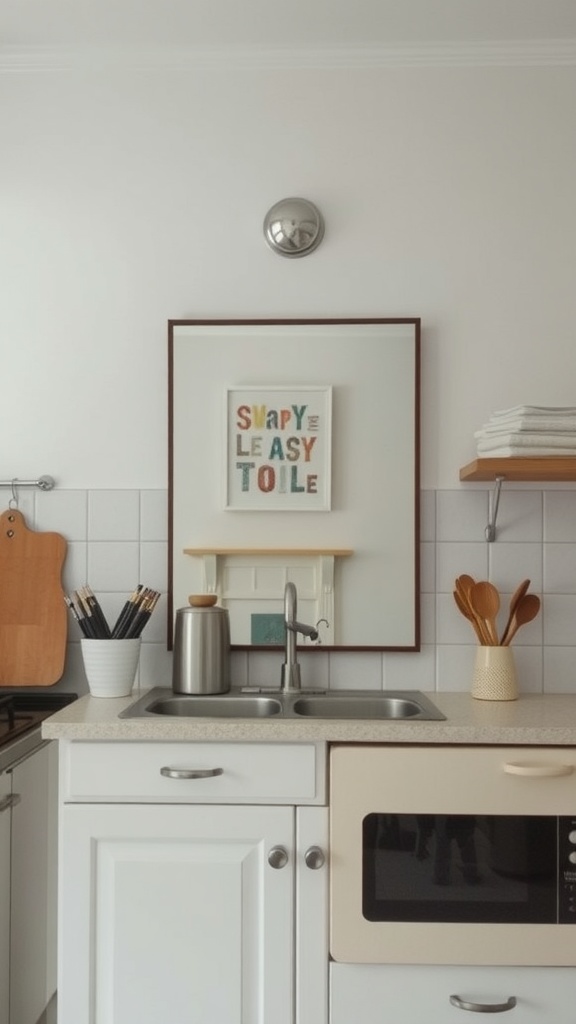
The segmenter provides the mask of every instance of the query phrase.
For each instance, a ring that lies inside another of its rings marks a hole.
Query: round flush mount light
[[[280,255],[292,258],[305,256],[314,251],[320,243],[324,234],[324,221],[317,207],[309,201],[296,197],[284,199],[274,205],[268,212],[264,220],[264,232],[267,243],[273,251]]]

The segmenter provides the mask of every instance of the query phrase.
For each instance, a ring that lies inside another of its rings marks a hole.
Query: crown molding
[[[149,69],[187,68],[193,70],[363,69],[390,67],[563,67],[576,65],[576,38],[564,39],[494,41],[478,42],[452,42],[313,48],[269,48],[265,46],[240,46],[224,48],[167,46],[149,47],[24,47],[0,46],[0,72],[89,71],[110,67]]]

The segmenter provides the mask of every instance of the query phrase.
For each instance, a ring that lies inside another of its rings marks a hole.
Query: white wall
[[[516,649],[522,690],[572,692],[576,611],[576,492],[570,483],[545,493],[521,484],[502,496],[498,543],[483,543],[489,495],[486,487],[459,485],[458,469],[475,456],[473,433],[495,410],[522,403],[576,405],[576,202],[576,67],[452,67],[196,71],[107,67],[99,70],[15,70],[1,75],[0,244],[2,387],[0,402],[0,480],[54,475],[59,490],[22,498],[32,528],[60,530],[69,542],[65,588],[91,582],[112,614],[138,580],[166,589],[167,379],[167,320],[186,317],[421,316],[422,322],[423,648],[419,655],[337,654],[302,655],[306,685],[468,689],[475,649],[471,632],[456,611],[451,593],[456,573],[489,576],[509,595],[525,575],[544,598],[542,616],[520,636]],[[293,193],[316,201],[327,220],[326,237],[318,252],[303,260],[283,260],[268,250],[262,235],[263,216],[272,203]],[[171,683],[163,614],[147,630],[140,684]],[[278,654],[235,655],[235,682],[269,683],[279,677]],[[78,634],[71,628],[65,685],[77,688],[81,669]]]
[[[576,349],[573,339],[576,308],[576,130],[576,68],[392,68],[325,70],[147,70],[110,68],[86,71],[17,71],[3,74],[1,87],[0,246],[2,378],[0,478],[53,474],[61,488],[165,488],[167,467],[166,321],[179,317],[422,316],[423,325],[423,487],[457,488],[459,467],[475,456],[472,433],[497,409],[520,403],[575,405]],[[327,221],[326,239],[316,254],[301,260],[280,259],[265,246],[261,227],[264,213],[276,200],[299,193],[318,203]]]

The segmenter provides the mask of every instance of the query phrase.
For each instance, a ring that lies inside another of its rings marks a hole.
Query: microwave
[[[576,752],[565,748],[374,746],[336,746],[331,749],[330,872],[330,950],[333,960],[357,963],[576,965]]]

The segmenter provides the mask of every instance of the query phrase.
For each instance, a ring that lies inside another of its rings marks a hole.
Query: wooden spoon
[[[513,594],[510,600],[509,613],[508,619],[502,635],[501,645],[505,645],[509,631],[511,627],[513,617],[519,602],[527,592],[531,581],[528,579],[524,579],[519,585]]]
[[[468,604],[463,598],[457,588],[453,593],[456,604],[461,613],[470,621],[481,645],[486,645],[486,639],[482,629],[482,624],[477,617]]]
[[[482,581],[475,584],[470,591],[470,602],[472,607],[480,618],[487,624],[490,640],[490,644],[495,645],[499,644],[496,622],[496,617],[499,611],[500,605],[500,599],[498,591],[494,585],[487,581]]]
[[[509,629],[506,638],[503,642],[504,645],[509,645],[520,626],[528,623],[534,619],[539,612],[541,604],[540,599],[537,595],[531,594],[525,594],[518,603]]]
[[[463,613],[471,622],[475,630],[480,643],[484,646],[493,644],[485,622],[482,617],[480,617],[472,606],[470,598],[471,587],[475,585],[475,581],[471,577],[461,576],[456,579],[455,584],[456,588],[455,593],[455,599],[458,594],[459,608]]]

